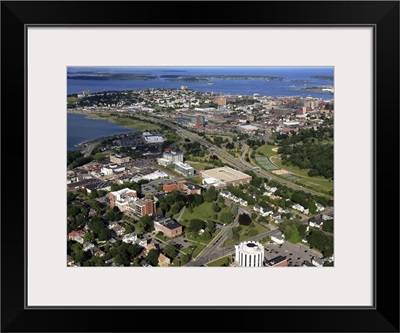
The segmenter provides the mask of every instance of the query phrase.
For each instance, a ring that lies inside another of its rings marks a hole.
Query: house
[[[128,234],[124,235],[122,241],[125,243],[132,243],[136,241],[137,239],[137,235],[133,233]]]
[[[317,211],[317,212],[321,212],[322,211],[326,208],[324,207],[320,204],[317,202],[315,204]]]
[[[111,228],[115,233],[117,236],[122,236],[124,234],[125,230],[126,229],[122,226],[118,224],[115,225]]]
[[[143,254],[145,256],[147,256],[149,254],[150,250],[155,249],[156,249],[155,245],[154,243],[150,243],[148,244],[144,247]]]
[[[93,243],[87,242],[83,244],[83,251],[85,251],[85,252],[94,248],[95,247]]]
[[[73,258],[69,255],[67,255],[67,266],[70,267],[74,266],[74,262]]]
[[[305,208],[301,205],[300,204],[296,204],[292,206],[292,208],[299,211],[303,213]]]
[[[84,240],[83,239],[84,234],[85,236],[85,231],[81,229],[82,230],[72,230],[68,235],[68,239],[71,240],[78,242],[82,244],[83,244]]]
[[[318,217],[311,217],[308,221],[308,223],[310,227],[314,227],[320,229],[322,229],[323,225],[325,220],[322,217],[322,215]]]
[[[271,240],[277,244],[283,244],[284,242],[284,237],[283,239],[282,235],[272,235],[271,238]]]
[[[323,267],[323,263],[321,259],[314,257],[313,256],[311,262],[314,266],[319,267]]]
[[[160,253],[158,258],[159,266],[164,267],[168,267],[170,264],[170,259],[164,255],[165,254]]]
[[[276,213],[271,215],[272,221],[274,221],[276,223],[280,223],[282,221],[281,216],[279,213]]]
[[[97,257],[103,257],[105,254],[106,253],[98,248],[94,248],[93,250],[92,248],[92,254]]]
[[[313,264],[308,261],[304,261],[303,265],[301,266],[304,267],[315,267]]]

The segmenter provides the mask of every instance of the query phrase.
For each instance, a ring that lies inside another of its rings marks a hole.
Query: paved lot
[[[314,256],[318,258],[322,258],[322,255],[318,252],[314,250],[311,250],[306,246],[302,244],[293,244],[286,242],[281,245],[270,243],[264,244],[265,252],[265,257],[268,261],[280,255],[287,258],[289,262],[289,266],[302,266],[305,261],[311,262],[311,258]]]

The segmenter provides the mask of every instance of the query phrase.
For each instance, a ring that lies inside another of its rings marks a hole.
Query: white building
[[[169,160],[162,158],[158,158],[157,160],[158,164],[165,166],[167,166],[172,164],[174,163],[170,160]]]
[[[304,208],[303,206],[299,204],[296,204],[292,206],[292,208],[301,212],[304,212]]]
[[[102,169],[101,167],[101,172],[105,175],[112,175],[113,173],[113,169],[107,167],[103,167]]]
[[[181,151],[167,151],[163,153],[163,159],[170,161],[173,163],[179,162],[183,162],[184,156],[183,152]]]
[[[148,132],[144,132],[143,135],[143,137],[146,143],[149,144],[163,143],[164,142],[164,138],[163,137],[158,135],[154,135]]]
[[[271,236],[271,240],[276,243],[279,244],[283,244],[284,242],[284,240],[282,236],[278,236],[279,235],[275,236]]]
[[[175,171],[176,171],[183,175],[187,177],[193,176],[194,174],[194,168],[192,167],[188,164],[181,162],[177,162],[174,164],[175,168],[174,166]]]
[[[241,267],[262,267],[264,258],[264,248],[262,244],[258,242],[250,241],[246,241],[239,244],[240,245],[235,245],[235,260],[237,264]]]

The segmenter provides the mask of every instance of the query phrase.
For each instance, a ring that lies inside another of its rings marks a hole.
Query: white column
[[[239,254],[238,245],[235,245],[235,261],[239,262]]]

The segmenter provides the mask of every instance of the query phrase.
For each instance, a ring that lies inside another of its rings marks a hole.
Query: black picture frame
[[[39,1],[35,2],[15,1],[1,1],[1,155],[2,159],[1,242],[1,331],[6,332],[121,332],[129,331],[148,332],[197,332],[204,331],[245,332],[268,331],[275,332],[399,332],[399,213],[398,209],[399,155],[399,1],[329,1],[181,2],[125,1],[117,2]],[[88,26],[109,25],[147,25],[201,26],[205,25],[222,26],[283,25],[316,26],[322,25],[341,26],[370,26],[374,28],[375,36],[374,102],[375,106],[374,149],[375,220],[374,225],[374,279],[375,285],[374,306],[365,308],[350,307],[298,308],[283,307],[279,308],[242,307],[134,308],[27,308],[25,295],[26,279],[25,247],[28,240],[24,230],[27,202],[26,184],[27,158],[25,149],[27,128],[25,120],[27,88],[25,84],[25,70],[26,66],[25,41],[26,28],[30,25],[77,25]],[[186,326],[181,318],[189,318],[190,326]],[[215,320],[221,324],[217,327],[212,326]],[[131,15],[134,10],[144,15]],[[389,182],[384,175],[391,175]]]

